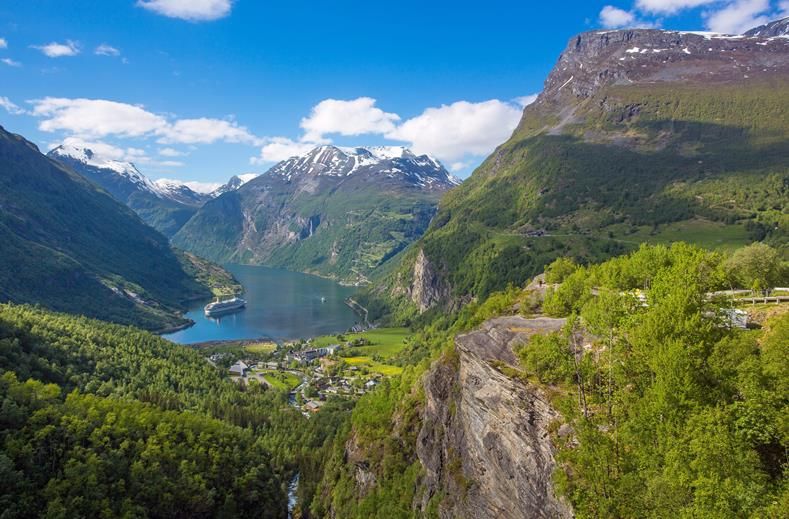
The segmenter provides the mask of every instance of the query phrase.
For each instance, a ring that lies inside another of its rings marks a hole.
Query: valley
[[[458,5],[434,20],[431,6],[420,5],[420,17],[375,16],[372,24],[317,4],[295,16],[290,7],[228,1],[187,3],[153,0],[138,3],[60,13],[52,27],[103,17],[125,47],[88,40],[27,44],[19,62],[1,57],[2,72],[28,78],[20,106],[0,95],[0,162],[0,510],[1,519],[56,517],[351,519],[692,518],[779,518],[789,505],[789,6],[769,1],[726,33],[662,29],[693,8],[705,27],[741,15],[742,2],[635,2],[626,10],[605,4],[595,20],[542,27],[544,7],[509,4],[492,18]],[[17,51],[17,35],[31,30],[0,8],[0,55]],[[118,75],[136,89],[129,102],[87,98]],[[512,97],[506,83],[524,86],[547,58],[553,64],[538,94]],[[382,35],[402,33],[401,21],[422,28],[416,45],[401,38],[394,55]],[[53,79],[46,89],[85,90],[79,99],[40,93],[41,76]],[[395,107],[373,97],[335,98],[369,90],[388,91]],[[562,45],[551,31],[583,30]],[[99,60],[111,64],[93,74],[76,73]],[[116,18],[134,20],[126,41]]]

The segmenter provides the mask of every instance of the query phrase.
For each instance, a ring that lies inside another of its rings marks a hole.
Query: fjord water
[[[241,311],[216,318],[207,318],[202,311],[207,301],[196,303],[186,315],[196,323],[189,328],[162,336],[172,341],[184,344],[207,341],[262,338],[266,337],[277,340],[308,337],[345,331],[360,319],[343,301],[356,290],[319,277],[272,268],[238,265],[225,265],[246,290],[243,296],[247,301],[247,307]]]

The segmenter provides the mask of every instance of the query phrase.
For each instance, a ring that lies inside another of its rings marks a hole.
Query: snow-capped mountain
[[[360,173],[370,173],[391,177],[401,177],[413,184],[427,188],[459,184],[459,180],[449,174],[440,162],[428,155],[417,155],[405,147],[399,146],[353,147],[340,147],[327,145],[317,147],[303,155],[292,157],[274,166],[265,174],[283,177],[289,181],[296,177],[305,176],[322,176],[345,177]]]
[[[785,17],[785,18],[777,20],[771,22],[754,28],[744,33],[745,36],[750,37],[772,38],[779,37],[789,37],[789,17]]]
[[[438,161],[426,155],[417,155],[403,147],[353,147],[319,146],[305,154],[282,161],[255,179],[206,203],[173,238],[174,244],[208,259],[271,265],[312,272],[352,282],[364,282],[371,273],[424,233],[437,207],[440,196],[459,183]]]
[[[48,152],[48,157],[66,166],[102,188],[119,201],[130,207],[148,224],[169,237],[173,235],[195,212],[209,198],[177,182],[165,181],[154,182],[140,172],[133,163],[103,158],[90,149],[71,145],[61,145]]]
[[[227,192],[236,190],[248,182],[259,176],[256,172],[247,174],[235,175],[230,178],[228,182],[210,193],[210,198],[215,198]]]
[[[103,158],[87,148],[64,144],[51,150],[47,155],[61,162],[66,162],[71,166],[79,166],[83,168],[93,168],[110,172],[127,181],[137,189],[143,190],[161,196],[160,190],[154,182],[140,172],[133,163]]]

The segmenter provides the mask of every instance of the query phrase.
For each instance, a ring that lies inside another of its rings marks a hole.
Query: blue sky
[[[276,161],[321,142],[342,145],[397,144],[434,155],[461,176],[466,176],[493,148],[508,137],[530,95],[536,94],[566,43],[575,33],[601,28],[633,26],[736,32],[789,12],[788,0],[630,0],[601,2],[566,0],[562,3],[490,0],[486,2],[297,0],[275,2],[263,0],[123,0],[92,1],[0,0],[0,106],[0,124],[47,149],[58,142],[87,143],[109,157],[133,161],[153,179],[164,177],[210,183],[223,181],[233,174],[265,171]]]

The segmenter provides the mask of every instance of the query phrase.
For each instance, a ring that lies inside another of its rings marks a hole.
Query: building
[[[239,376],[244,377],[249,369],[249,366],[242,361],[239,360],[229,368],[230,374]]]

